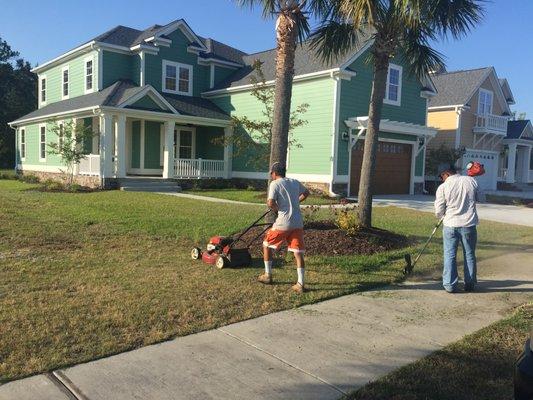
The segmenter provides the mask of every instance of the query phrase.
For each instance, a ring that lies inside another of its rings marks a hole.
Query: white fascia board
[[[464,107],[468,109],[470,108],[470,107],[463,104],[458,104],[460,105],[452,105],[442,106],[428,107],[428,110],[444,110],[448,109],[452,110],[458,108]]]
[[[158,38],[163,35],[167,35],[173,32],[177,29],[180,29],[188,39],[199,44],[200,45],[199,49],[203,51],[207,51],[207,48],[203,44],[203,43],[200,39],[183,19],[181,19],[170,23],[166,26],[160,29],[154,36]]]
[[[295,82],[318,78],[331,76],[335,74],[340,72],[340,68],[334,68],[334,69],[319,71],[313,73],[298,75],[293,78],[293,82]],[[246,85],[237,86],[211,91],[203,92],[201,96],[210,97],[220,95],[224,95],[230,93],[249,90],[249,89],[253,88],[254,84],[248,84]],[[275,80],[265,81],[265,86],[271,86],[275,84]]]
[[[140,118],[163,121],[174,121],[178,124],[194,124],[208,126],[228,127],[232,125],[232,120],[225,120],[202,117],[179,115],[168,113],[144,110],[132,109],[104,106],[99,108],[104,113],[124,113],[130,116],[134,116]]]
[[[51,60],[33,68],[30,72],[38,73],[44,69],[51,67],[59,62],[67,61],[66,59],[88,50],[92,50],[96,42],[92,41],[87,43],[69,51]]]
[[[149,45],[140,44],[133,46],[129,49],[134,52],[138,52],[142,51],[148,54],[157,55],[159,51],[160,50],[156,47]]]
[[[421,90],[420,95],[420,97],[425,98],[431,98],[436,96],[438,94],[436,93],[431,91],[425,90]]]
[[[398,121],[393,121],[386,119],[382,119],[380,122],[379,130],[384,132],[406,134],[420,136],[427,136],[434,137],[437,133],[437,129],[417,124]],[[367,129],[369,120],[369,116],[359,117],[351,118],[345,121],[345,124],[352,129]]]
[[[203,65],[218,64],[222,66],[226,66],[236,68],[236,69],[244,67],[244,65],[228,61],[221,60],[214,58],[199,58],[198,60],[198,64]]]
[[[94,113],[100,106],[92,106],[84,108],[66,111],[64,112],[48,114],[43,116],[17,120],[8,123],[9,126],[13,127],[30,124],[31,123],[35,123],[45,121],[56,118],[60,117],[64,117],[81,113],[88,114]]]
[[[176,115],[180,115],[180,113],[158,92],[150,85],[148,85],[139,92],[118,105],[117,108],[123,108],[134,103],[139,100],[143,97],[147,95],[151,97],[157,104],[163,108],[166,108],[171,111]]]

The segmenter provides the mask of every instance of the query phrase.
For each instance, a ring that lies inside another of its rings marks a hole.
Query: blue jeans
[[[458,279],[457,264],[456,259],[459,242],[461,242],[464,256],[464,276],[465,288],[473,289],[477,281],[477,271],[475,251],[477,240],[477,233],[476,226],[468,227],[456,227],[458,228],[443,226],[443,233],[444,262],[443,279],[443,285],[446,291],[451,292],[457,290]]]

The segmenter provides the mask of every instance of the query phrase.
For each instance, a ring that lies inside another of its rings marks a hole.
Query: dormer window
[[[193,70],[191,65],[183,64],[166,60],[163,60],[162,83],[162,90],[163,92],[187,95],[192,96],[192,78]]]

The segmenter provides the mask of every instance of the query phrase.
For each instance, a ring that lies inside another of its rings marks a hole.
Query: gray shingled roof
[[[144,87],[136,86],[132,81],[118,81],[101,91],[79,96],[73,98],[52,103],[23,116],[12,123],[16,125],[20,121],[32,118],[46,117],[79,109],[108,106],[115,107],[144,89]],[[206,99],[196,97],[184,96],[175,96],[166,94],[163,96],[180,114],[192,116],[228,120],[231,118],[226,114],[212,102]]]
[[[506,138],[509,139],[520,139],[520,136],[523,132],[530,120],[517,120],[513,121],[509,121],[508,123],[507,134]],[[532,138],[524,138],[522,139],[533,140]]]
[[[297,47],[295,57],[295,75],[301,75],[331,69],[338,67],[344,63],[366,44],[366,40],[361,40],[361,42],[344,56],[336,58],[330,61],[325,61],[319,56],[315,50],[311,49],[309,41],[305,42]],[[215,86],[214,90],[250,84],[250,79],[254,72],[252,66],[255,60],[261,61],[262,65],[262,70],[267,81],[275,79],[276,63],[276,49],[272,49],[265,51],[248,55],[243,57],[246,66],[237,71],[226,79]]]
[[[439,107],[453,105],[465,105],[470,99],[470,97],[479,85],[481,85],[488,73],[491,67],[477,69],[456,71],[432,75],[431,77],[437,89],[437,95],[429,100],[429,107]]]

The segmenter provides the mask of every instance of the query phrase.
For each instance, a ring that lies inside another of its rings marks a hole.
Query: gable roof
[[[530,125],[531,127],[531,120],[513,120],[508,122],[507,134],[506,139],[522,139],[533,140],[533,138],[527,137],[521,137],[527,126]]]
[[[177,111],[180,115],[227,120],[232,119],[213,103],[207,99],[188,96],[181,96],[163,95],[148,85],[142,87],[136,86],[134,82],[126,80],[120,80],[100,91],[52,103],[23,116],[10,123],[10,125],[18,125],[28,120],[38,119],[42,119],[68,113],[76,110],[87,109],[102,107],[121,107],[128,104],[128,99],[135,98],[153,92],[162,99],[163,103],[168,105],[171,111]]]
[[[490,72],[491,67],[469,70],[462,70],[435,74],[431,76],[437,90],[437,95],[429,100],[428,107],[440,107],[447,106],[466,105],[472,95],[485,80]]]

